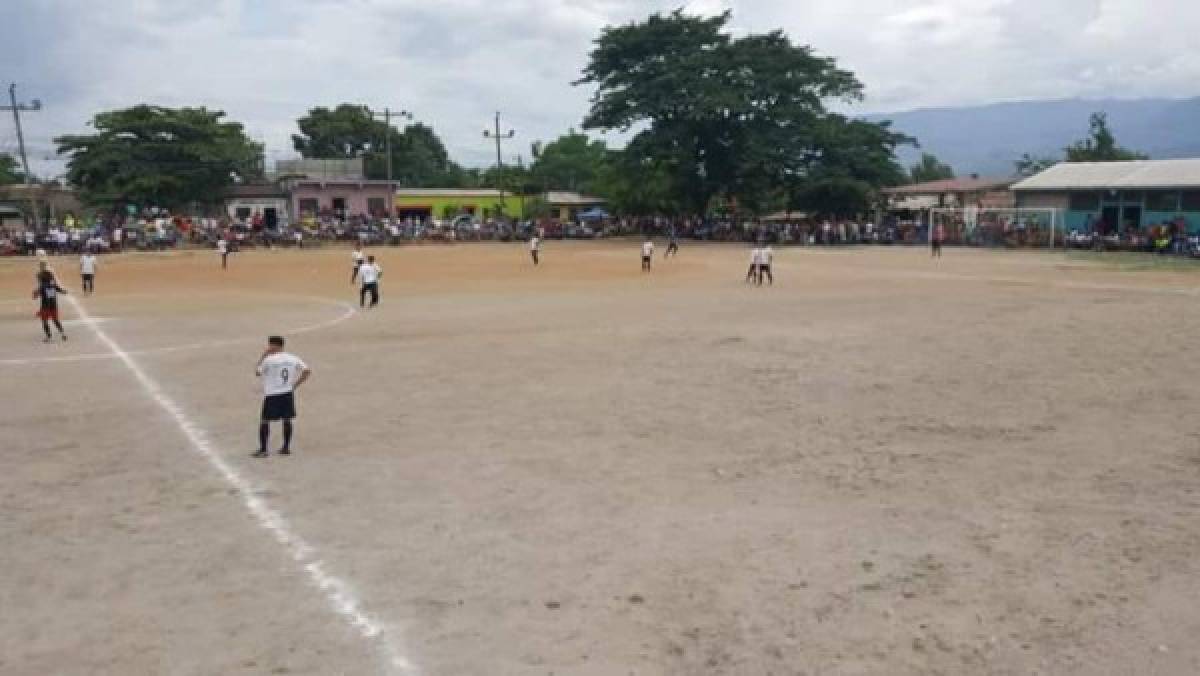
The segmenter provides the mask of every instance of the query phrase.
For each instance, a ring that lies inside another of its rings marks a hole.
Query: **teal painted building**
[[[1085,163],[1061,163],[1012,186],[1018,208],[1056,209],[1060,213],[1064,231],[1096,232],[1106,234],[1134,232],[1168,224],[1180,226],[1189,233],[1200,233],[1200,159]]]

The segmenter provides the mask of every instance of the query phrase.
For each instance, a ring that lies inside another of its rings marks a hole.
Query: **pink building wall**
[[[314,216],[307,208],[315,199],[318,213],[332,212],[337,199],[345,200],[345,216],[356,216],[362,214],[370,214],[373,205],[379,217],[385,215],[393,194],[392,185],[385,181],[343,181],[304,181],[296,183],[292,188],[290,197],[292,213],[296,219]],[[371,204],[372,199],[377,200],[376,204]]]

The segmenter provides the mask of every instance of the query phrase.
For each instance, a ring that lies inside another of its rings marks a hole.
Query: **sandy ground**
[[[938,262],[921,250],[780,250],[773,289],[743,285],[745,248],[685,244],[682,254],[641,275],[636,243],[549,244],[536,270],[519,244],[382,249],[384,304],[355,314],[347,249],[238,254],[224,273],[211,252],[103,258],[95,296],[81,300],[95,320],[255,489],[250,497],[230,484],[87,324],[68,320],[69,343],[43,345],[28,297],[33,276],[28,261],[0,262],[0,674],[396,674],[388,650],[424,674],[1192,674],[1200,672],[1200,442],[1193,412],[1200,367],[1188,348],[1200,329],[1200,275],[1184,269],[1132,271],[1055,255],[951,250]],[[283,332],[316,373],[301,395],[295,456],[252,460],[259,396],[252,369],[266,333]],[[269,504],[385,630],[365,637],[245,506],[249,497]],[[54,262],[74,290],[73,260]]]

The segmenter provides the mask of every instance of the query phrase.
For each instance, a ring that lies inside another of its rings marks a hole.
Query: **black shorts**
[[[265,421],[286,420],[292,419],[296,417],[296,412],[294,394],[293,392],[276,395],[266,396],[263,401],[261,419]]]

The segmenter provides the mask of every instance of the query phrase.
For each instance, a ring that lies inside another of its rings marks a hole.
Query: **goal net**
[[[930,208],[930,227],[941,225],[945,228],[947,243],[975,246],[998,247],[1037,247],[1052,248],[1063,241],[1062,225],[1063,221],[1060,210],[1052,208],[1003,208],[967,207],[963,208]]]

